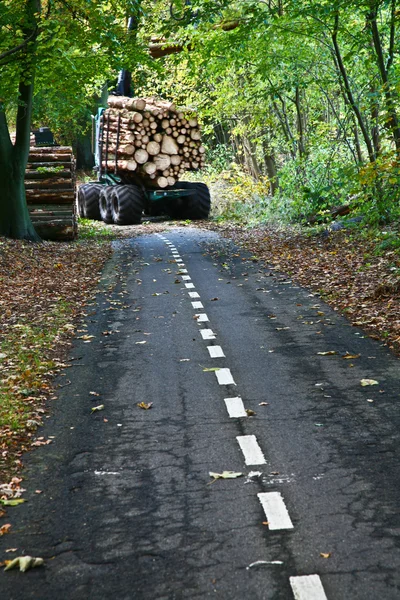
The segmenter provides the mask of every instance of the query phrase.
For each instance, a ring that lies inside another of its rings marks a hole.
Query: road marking
[[[217,337],[211,329],[201,329],[200,331],[201,335],[204,340],[209,340],[214,339]]]
[[[199,301],[195,301],[191,303],[193,308],[196,309],[201,309],[205,307],[203,305],[202,302]]]
[[[237,436],[236,438],[239,444],[244,455],[246,465],[254,465],[265,464],[266,462],[265,458],[259,446],[255,435],[247,435],[245,436]]]
[[[187,273],[188,272],[187,269],[180,269],[180,273]]]
[[[233,398],[225,398],[224,400],[228,411],[229,417],[233,418],[248,417],[244,407],[242,399],[239,397],[235,397]]]
[[[208,316],[204,313],[198,313],[200,314],[195,314],[194,317],[197,321],[198,323],[203,322],[207,322],[209,321]]]
[[[180,259],[175,259],[175,262],[178,263],[183,263],[183,260],[179,258]]]
[[[229,368],[222,368],[215,371],[215,372],[218,382],[221,385],[236,385]]]
[[[189,292],[189,296],[192,298],[200,298],[200,294],[199,296],[198,292]]]
[[[319,576],[317,575],[309,575],[305,576],[300,576],[290,577],[290,582],[293,592],[295,600],[327,600],[327,598]]]
[[[208,346],[207,348],[209,352],[211,358],[216,358],[225,357],[222,347],[217,345],[218,346]],[[191,303],[194,304],[196,303]]]
[[[283,499],[280,492],[269,492],[267,493],[258,493],[257,495],[260,501],[267,519],[269,530],[293,529],[293,525]]]
[[[191,280],[191,277],[188,275],[182,275],[182,280],[187,281]]]
[[[185,283],[185,287],[189,289],[193,288],[195,287],[193,283],[189,282],[191,283]]]

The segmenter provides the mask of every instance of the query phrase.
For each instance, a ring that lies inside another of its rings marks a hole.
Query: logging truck
[[[201,142],[201,136],[196,116],[191,111],[179,109],[173,103],[155,98],[134,98],[114,95],[109,97],[107,108],[101,108],[93,119],[93,147],[97,180],[81,185],[78,190],[77,201],[79,215],[86,218],[102,220],[108,224],[127,225],[140,223],[143,213],[152,216],[167,214],[172,218],[197,220],[208,218],[210,207],[210,192],[204,183],[179,181],[186,171],[197,171],[203,167],[205,149]]]

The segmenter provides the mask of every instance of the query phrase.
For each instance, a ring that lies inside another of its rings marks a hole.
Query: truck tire
[[[102,186],[102,190],[100,192],[99,200],[99,204],[100,216],[104,223],[109,224],[113,224],[112,207],[112,195],[114,190],[114,186]]]
[[[100,220],[101,219],[99,207],[99,195],[104,186],[100,184],[89,183],[80,186],[78,190],[78,208],[79,216],[84,218]]]
[[[143,193],[141,189],[134,185],[118,185],[113,188],[112,199],[112,214],[114,223],[118,225],[124,225],[137,224],[141,222],[141,218],[145,202]]]
[[[172,218],[196,220],[207,219],[209,215],[211,203],[210,193],[208,188],[204,183],[186,182],[177,182],[174,187],[176,189],[192,190],[191,194],[187,196],[183,196],[173,203],[169,211]]]

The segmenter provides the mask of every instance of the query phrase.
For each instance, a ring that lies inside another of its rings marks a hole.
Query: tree
[[[35,93],[43,99],[39,105],[52,115],[53,122],[77,122],[87,109],[88,100],[95,92],[99,93],[105,82],[113,79],[120,68],[135,65],[142,54],[135,38],[126,34],[126,15],[140,14],[140,0],[98,0],[95,4],[80,0],[2,0],[0,11],[0,190],[0,235],[36,241],[38,237],[30,221],[24,190],[24,175],[29,153],[29,139],[32,116],[35,105]],[[11,141],[10,130],[15,130],[15,143]],[[8,126],[14,121],[15,127]]]

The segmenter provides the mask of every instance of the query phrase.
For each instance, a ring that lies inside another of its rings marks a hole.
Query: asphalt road
[[[24,573],[13,571],[0,574],[1,599],[156,600],[219,598],[225,600],[394,600],[400,598],[399,434],[400,362],[383,346],[367,337],[309,292],[212,233],[183,227],[169,229],[162,235],[152,235],[117,243],[99,292],[74,343],[70,366],[58,379],[59,395],[41,435],[54,437],[51,444],[27,456],[24,475],[27,503],[7,510],[13,532],[0,538],[0,560],[22,554],[44,557],[45,566]],[[215,479],[208,473],[241,472],[240,478]],[[361,379],[375,379],[379,384],[362,387]],[[137,406],[141,402],[153,404],[148,411]],[[344,360],[345,353],[361,357]],[[99,404],[105,410],[91,412]]]

